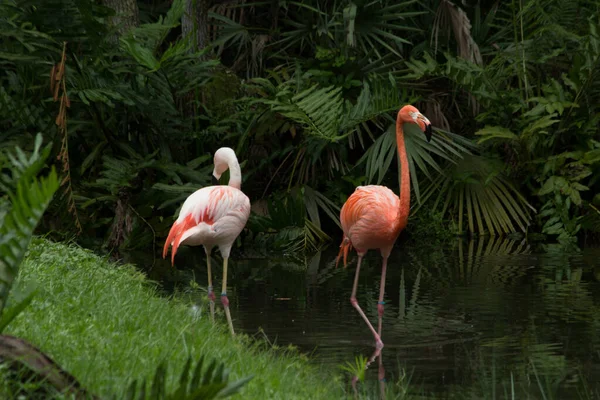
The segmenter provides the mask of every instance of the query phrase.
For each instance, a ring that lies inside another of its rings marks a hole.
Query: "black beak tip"
[[[213,175],[211,175],[212,181],[212,185],[219,185],[219,180]]]
[[[427,142],[429,142],[431,141],[432,133],[432,129],[431,124],[427,124],[425,129],[425,133],[427,140]]]

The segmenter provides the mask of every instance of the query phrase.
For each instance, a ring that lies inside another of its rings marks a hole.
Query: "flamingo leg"
[[[385,381],[386,383],[385,376],[385,369],[383,365],[382,358],[382,354],[380,353],[378,357],[378,362],[379,366],[378,373],[378,377],[380,385],[380,389],[381,399],[385,399],[386,398],[385,393]]]
[[[378,358],[378,377],[380,388],[380,398],[383,400],[385,399],[385,369],[383,365],[382,358],[382,348],[377,348],[368,360],[365,366],[366,371],[373,362],[374,362],[375,358]],[[359,377],[355,375],[351,382],[353,389],[356,395],[358,395],[357,386],[356,388],[359,378]]]
[[[226,289],[227,285],[227,275],[228,261],[228,257],[224,257],[223,262],[223,275],[222,286],[221,301],[224,307],[225,312],[227,320],[232,336],[236,335],[235,334],[232,322],[232,320],[229,308],[229,301],[227,295]]]
[[[367,370],[369,366],[377,357],[378,359],[378,378],[380,389],[380,398],[385,400],[385,369],[383,365],[382,358],[382,350],[377,348],[366,364]]]
[[[375,339],[376,343],[376,348],[381,349],[384,345],[380,338],[380,336],[375,330],[370,322],[359,305],[357,301],[356,296],[358,282],[363,255],[359,254],[353,287],[352,294],[350,299],[352,306],[356,309],[367,324],[373,335]]]
[[[378,303],[378,333],[381,338],[382,334],[382,319],[384,311],[384,306],[385,302],[384,300],[385,287],[386,275],[387,263],[388,257],[383,256],[382,271],[380,286],[380,293]]]
[[[208,282],[208,295],[210,310],[211,318],[211,320],[214,324],[215,304],[215,295],[213,289],[212,281],[211,264],[211,260],[210,253],[208,250],[206,255],[207,259]]]

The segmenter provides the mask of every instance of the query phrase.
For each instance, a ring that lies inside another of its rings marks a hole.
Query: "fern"
[[[354,105],[344,98],[341,87],[330,86],[326,87],[321,87],[314,85],[295,94],[289,82],[276,86],[266,79],[253,79],[254,88],[271,98],[254,100],[256,102],[269,105],[272,111],[278,113],[301,126],[308,135],[331,142],[340,140],[346,136],[366,130],[365,123],[370,122],[377,122],[378,118],[398,110],[402,104],[402,100],[394,80],[386,82],[379,78],[365,81],[361,91]]]
[[[148,62],[152,63],[151,58],[146,58],[153,54],[164,41],[171,29],[179,26],[182,17],[185,11],[185,0],[174,0],[165,16],[160,16],[157,22],[144,24],[129,31],[120,43],[125,46],[132,56],[142,63]],[[138,42],[140,46],[136,46]]]
[[[49,153],[50,145],[40,152],[43,137],[39,134],[35,138],[34,153],[28,158],[21,149],[17,147],[14,154],[8,155],[11,162],[12,178],[15,182],[14,185],[5,185],[11,205],[10,211],[5,214],[0,231],[0,331],[6,326],[31,299],[32,294],[11,310],[4,312],[10,290],[18,274],[19,268],[31,238],[36,227],[59,185],[57,175],[54,169],[45,177],[40,178],[36,177]]]
[[[411,103],[414,99],[409,99],[407,93],[397,90],[397,83],[391,75],[389,81],[379,78],[374,78],[364,82],[362,90],[355,103],[343,117],[340,128],[345,134],[351,134],[355,132],[360,135],[363,132],[371,133],[366,122],[374,122],[380,127],[382,126],[379,120],[391,113],[396,113],[403,103]]]
[[[341,88],[329,87],[319,89],[316,85],[294,95],[289,89],[285,89],[281,92],[277,94],[277,99],[271,100],[266,100],[265,103],[271,105],[273,111],[277,112],[297,123],[301,124],[306,130],[308,134],[325,139],[332,140],[338,137],[338,131],[343,112],[343,99],[341,93]]]

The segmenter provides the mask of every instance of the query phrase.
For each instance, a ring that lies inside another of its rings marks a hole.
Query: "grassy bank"
[[[189,305],[157,296],[155,288],[133,266],[113,264],[81,248],[34,238],[21,271],[16,293],[34,285],[39,291],[31,305],[13,322],[6,333],[25,338],[48,354],[92,392],[102,396],[122,393],[132,379],[151,378],[160,361],[167,360],[171,377],[178,376],[188,356],[192,354],[196,360],[202,355],[223,360],[231,373],[231,381],[250,375],[255,376],[236,397],[252,399],[332,399],[344,397],[341,385],[333,376],[326,376],[299,355],[277,352],[239,337],[232,339],[221,326],[213,326],[207,318],[198,316]],[[175,381],[169,381],[166,386],[172,387]]]

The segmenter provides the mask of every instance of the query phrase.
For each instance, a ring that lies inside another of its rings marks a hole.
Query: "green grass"
[[[338,376],[327,374],[310,364],[305,357],[291,351],[274,349],[242,336],[231,337],[220,323],[214,327],[205,315],[199,316],[189,304],[177,299],[168,299],[158,295],[156,287],[131,265],[120,265],[109,262],[78,246],[54,243],[41,239],[34,239],[22,266],[14,296],[34,285],[39,291],[32,303],[9,327],[6,333],[24,338],[45,352],[93,393],[103,396],[123,393],[129,382],[134,379],[150,379],[161,360],[167,360],[171,379],[166,385],[172,388],[188,356],[192,355],[198,359],[202,355],[222,360],[231,373],[230,379],[235,380],[251,375],[255,377],[234,397],[252,399],[335,399],[344,397],[343,384]]]

